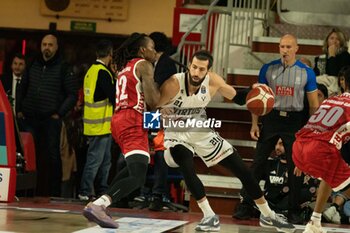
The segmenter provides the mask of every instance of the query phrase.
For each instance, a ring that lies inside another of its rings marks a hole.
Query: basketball
[[[268,114],[273,108],[274,104],[274,94],[271,88],[266,86],[258,86],[249,91],[249,92],[246,98],[246,105],[247,107],[250,112],[256,115],[261,116]]]

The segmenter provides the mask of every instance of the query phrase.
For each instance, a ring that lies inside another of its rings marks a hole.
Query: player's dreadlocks
[[[114,54],[115,54],[115,58],[114,58],[116,66],[117,66],[117,71],[121,71],[125,66],[129,60],[133,59],[138,57],[138,54],[139,48],[145,44],[147,35],[138,33],[134,33],[125,41],[124,41],[122,45],[118,48]]]

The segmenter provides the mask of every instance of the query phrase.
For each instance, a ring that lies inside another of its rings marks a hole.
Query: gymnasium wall
[[[155,31],[161,31],[168,35],[167,36],[172,37],[173,19],[173,8],[174,10],[176,0],[128,0],[128,6],[127,17],[125,21],[119,21],[113,20],[109,22],[106,20],[98,19],[98,20],[67,17],[61,17],[57,19],[53,16],[42,16],[40,13],[40,4],[42,0],[1,0],[0,11],[0,28],[44,29],[48,29],[50,22],[57,23],[57,30],[69,31],[70,27],[71,21],[81,21],[96,22],[96,33],[109,33],[123,35],[128,35],[134,32],[140,32],[149,33]]]

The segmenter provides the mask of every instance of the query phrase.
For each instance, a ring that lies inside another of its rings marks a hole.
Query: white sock
[[[310,220],[315,224],[313,225],[320,226],[321,224],[321,219],[322,215],[321,213],[313,212]]]
[[[205,201],[201,202],[202,203],[197,202],[199,207],[202,211],[204,215],[204,218],[212,216],[216,215],[215,214],[211,207],[210,206],[208,200],[206,199]]]
[[[267,202],[263,203],[265,204],[256,204],[259,210],[263,216],[268,217],[274,217],[274,213],[270,208]]]
[[[106,207],[110,206],[111,204],[111,202],[108,196],[107,195],[103,195],[93,202],[93,204],[100,206],[102,206],[102,205]]]

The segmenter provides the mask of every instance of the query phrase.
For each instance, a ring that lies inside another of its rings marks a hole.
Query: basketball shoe
[[[112,217],[108,214],[105,206],[100,206],[96,205],[91,202],[84,208],[83,213],[84,217],[88,219],[88,220],[96,223],[100,226],[104,228],[118,228],[119,224],[114,221],[113,221]]]
[[[294,232],[295,230],[295,228],[293,224],[287,222],[287,218],[284,215],[273,212],[273,217],[269,216],[270,217],[265,217],[265,216],[261,214],[259,224],[260,222],[260,226],[268,228],[274,228],[281,232],[290,233]]]
[[[213,231],[220,231],[220,226],[219,217],[218,215],[214,215],[214,216],[207,217],[202,219],[198,225],[196,226],[195,230],[198,231],[206,231],[204,232]]]

